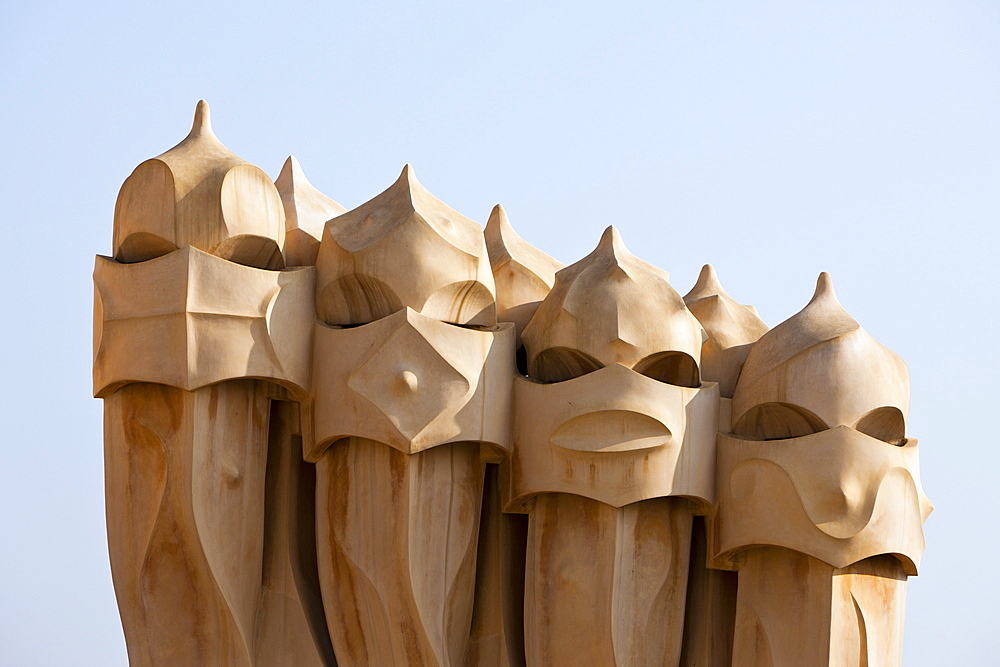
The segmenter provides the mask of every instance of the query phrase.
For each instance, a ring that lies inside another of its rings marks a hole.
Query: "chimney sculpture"
[[[681,664],[685,667],[727,667],[732,664],[732,648],[735,623],[737,580],[736,573],[709,567],[709,547],[708,536],[714,524],[714,512],[705,517],[695,516],[694,522],[685,625]],[[730,401],[746,357],[753,345],[768,329],[753,307],[740,304],[725,292],[713,267],[705,264],[694,287],[684,298],[685,303],[706,330],[707,338],[702,348],[702,379],[719,383],[720,397],[720,426],[728,427]]]
[[[392,187],[365,204],[327,222],[317,261],[315,368],[312,407],[313,432],[305,453],[317,466],[317,518],[320,582],[334,648],[341,661],[351,665],[462,665],[467,650],[473,607],[477,546],[486,460],[500,460],[509,448],[511,381],[514,370],[514,326],[497,324],[493,279],[481,227],[442,203],[421,186],[408,164]]]
[[[729,298],[710,265],[682,300],[665,272],[631,255],[612,226],[590,255],[567,267],[517,236],[502,206],[494,209],[485,230],[423,189],[408,165],[390,188],[350,212],[312,186],[291,156],[275,182],[225,148],[211,130],[206,103],[200,101],[190,135],[171,150],[138,166],[122,187],[114,213],[113,257],[97,257],[95,269],[94,394],[103,399],[109,558],[131,665],[333,665],[491,667],[660,665],[809,667],[900,665],[906,579],[917,572],[930,505],[920,486],[916,441],[906,435],[909,382],[904,362],[860,328],[838,303],[825,273],[805,309],[770,331],[753,309]]]
[[[140,165],[123,185],[115,212],[114,258],[96,258],[94,394],[105,399],[105,449],[108,532],[112,571],[131,664],[257,664],[277,651],[298,664],[323,664],[326,657],[308,621],[310,592],[296,586],[316,577],[289,550],[301,541],[295,530],[312,531],[280,496],[299,493],[294,469],[267,464],[293,450],[280,425],[270,423],[275,410],[294,420],[294,406],[283,401],[307,396],[314,269],[280,271],[284,216],[277,190],[264,173],[228,152],[211,131],[208,104],[199,102],[191,134],[173,149]]]
[[[904,436],[909,396],[908,372],[901,359],[862,330],[837,301],[829,276],[822,273],[812,300],[803,310],[762,337],[748,354],[733,396],[731,433],[720,435],[718,473],[720,493],[715,548],[722,564],[729,564],[739,572],[733,665],[900,665],[905,580],[915,573],[924,547],[922,524],[932,509],[921,488],[917,465],[917,442]]]
[[[629,254],[617,230],[609,226],[593,253],[556,274],[556,282],[523,331],[528,376],[515,382],[515,430],[507,510],[529,513],[525,594],[525,646],[528,665],[563,664],[571,655],[584,655],[601,665],[678,664],[682,636],[691,530],[692,499],[704,508],[712,503],[718,389],[716,383],[701,384],[698,365],[704,330],[669,284],[667,273]]]

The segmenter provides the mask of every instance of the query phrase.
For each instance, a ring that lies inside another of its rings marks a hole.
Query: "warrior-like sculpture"
[[[331,635],[338,658],[350,665],[462,665],[467,650],[474,598],[477,548],[485,462],[501,458],[509,448],[511,380],[514,370],[514,326],[497,324],[493,279],[481,227],[443,204],[419,184],[408,165],[390,188],[367,203],[328,222],[319,248],[311,433],[305,455],[317,464],[317,529],[320,581]]]
[[[827,274],[820,275],[814,297],[803,310],[762,337],[748,354],[733,396],[731,433],[720,436],[718,470],[720,495],[714,548],[739,574],[733,665],[900,665],[906,576],[915,574],[924,547],[922,524],[931,509],[919,482],[916,440],[905,437],[910,387],[906,367],[898,356],[872,338],[840,307]]]
[[[645,665],[678,664],[682,636],[693,505],[689,498],[706,507],[712,503],[718,389],[715,383],[702,384],[698,367],[704,330],[669,284],[667,274],[628,253],[616,229],[610,227],[593,253],[557,273],[555,284],[523,331],[529,379],[515,382],[515,430],[508,509],[529,513],[525,597],[526,654],[529,665],[560,664],[573,654],[585,655],[601,665]]]
[[[311,518],[300,514],[296,498],[307,490],[299,477],[295,401],[308,396],[314,269],[281,270],[285,217],[279,193],[264,173],[226,150],[211,130],[208,105],[200,102],[189,137],[165,154],[141,164],[123,185],[115,212],[114,259],[99,257],[95,269],[95,394],[105,399],[105,450],[108,527],[112,572],[132,665],[201,664],[252,665],[282,657],[297,664],[329,664],[333,659],[323,635],[309,619],[316,615],[308,582],[316,580],[313,555],[298,550],[312,532]]]
[[[916,441],[906,435],[910,379],[901,359],[863,330],[840,306],[825,273],[805,309],[773,329],[723,290],[711,265],[682,299],[663,271],[629,253],[615,227],[608,227],[594,252],[567,267],[517,236],[503,207],[495,207],[485,229],[433,197],[406,166],[390,188],[350,211],[317,190],[290,156],[275,181],[225,148],[213,133],[203,101],[189,135],[177,147],[139,165],[121,188],[114,215],[113,256],[96,258],[94,393],[105,401],[105,458],[109,552],[130,663],[138,665],[525,667],[565,666],[818,667],[900,664],[906,579],[916,573],[924,546],[922,524],[932,509],[920,485]]]

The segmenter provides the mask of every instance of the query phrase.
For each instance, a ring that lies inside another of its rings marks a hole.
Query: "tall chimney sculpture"
[[[499,460],[509,448],[511,379],[514,371],[514,326],[497,325],[493,278],[481,227],[442,203],[421,186],[407,164],[396,183],[373,200],[327,223],[317,259],[315,366],[311,441],[307,443],[307,458],[317,463],[317,519],[320,580],[334,649],[346,664],[404,664],[461,665],[467,652],[474,597],[477,545],[486,460]]]
[[[692,501],[709,508],[714,495],[714,458],[718,393],[715,383],[702,386],[698,367],[704,329],[669,284],[667,274],[630,254],[615,227],[608,227],[593,253],[557,273],[555,285],[527,324],[523,334],[529,378],[515,382],[515,430],[507,510],[529,513],[525,594],[526,655],[529,664],[557,664],[576,651],[603,665],[677,664],[681,646],[691,529]]]
[[[282,573],[266,569],[289,539],[287,527],[296,517],[273,514],[278,497],[264,493],[289,481],[268,476],[269,418],[274,401],[306,398],[310,384],[309,335],[312,325],[313,268],[276,271],[283,265],[284,215],[279,194],[265,173],[228,152],[211,131],[208,105],[200,101],[189,137],[165,154],[140,164],[122,187],[115,213],[114,259],[98,257],[95,272],[95,394],[105,399],[105,450],[108,529],[112,570],[131,664],[255,664],[272,650],[260,639],[274,636],[268,623],[277,623],[294,641],[288,655],[304,664],[322,664],[322,653],[313,640],[306,592],[290,586],[283,596],[297,599],[276,617],[268,591],[280,585],[271,578]]]
[[[709,567],[709,537],[715,518],[714,512],[704,517],[694,517],[685,627],[681,663],[685,667],[725,667],[732,664],[732,649],[736,607],[737,573]],[[753,307],[740,304],[725,292],[713,267],[705,264],[695,285],[684,298],[685,303],[706,330],[707,338],[702,348],[702,380],[718,382],[720,395],[720,427],[728,431],[729,407],[743,364],[753,345],[768,329]]]
[[[225,148],[212,131],[207,103],[199,102],[190,134],[173,149],[136,167],[121,189],[115,209],[112,255],[95,264],[94,395],[103,399],[109,554],[130,665],[334,665],[486,667],[628,665],[819,667],[901,664],[906,580],[916,574],[924,546],[922,526],[932,508],[920,485],[916,441],[906,435],[910,381],[903,360],[864,331],[842,308],[825,273],[806,308],[773,329],[723,290],[711,265],[682,300],[665,272],[631,255],[615,227],[608,227],[594,252],[567,267],[517,236],[502,206],[495,207],[485,229],[433,197],[406,166],[393,186],[350,211],[309,184],[296,158],[289,157],[275,181]]]

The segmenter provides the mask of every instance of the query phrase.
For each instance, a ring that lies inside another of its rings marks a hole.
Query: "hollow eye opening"
[[[748,439],[757,440],[779,440],[800,437],[827,430],[828,426],[817,415],[802,407],[785,403],[773,402],[757,405],[742,416],[732,429],[734,433]]]
[[[528,376],[543,382],[560,382],[576,378],[598,370],[603,367],[601,363],[585,353],[570,348],[560,347],[553,347],[545,350],[535,357],[528,368]]]
[[[391,315],[403,308],[401,300],[390,287],[381,281],[363,274],[348,274],[337,279],[320,290],[317,299],[317,316],[326,323],[337,326],[346,326],[370,323]]]
[[[901,446],[906,443],[905,432],[905,419],[902,413],[897,407],[885,406],[873,410],[864,415],[857,423],[855,427],[857,431],[896,446]]]
[[[636,363],[633,370],[646,376],[664,383],[683,387],[696,388],[701,385],[699,368],[694,359],[686,353],[678,351],[659,352],[648,356]]]
[[[521,375],[526,377],[530,374],[528,372],[527,353],[525,347],[521,344],[516,351],[516,366],[518,371]]]

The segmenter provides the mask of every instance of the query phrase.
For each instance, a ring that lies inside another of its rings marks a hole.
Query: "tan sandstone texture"
[[[314,187],[291,156],[275,182],[223,146],[210,126],[208,105],[199,101],[191,133],[176,147],[139,165],[121,188],[114,214],[112,256],[96,258],[93,393],[104,400],[109,557],[131,665],[328,665],[390,667],[680,666],[863,667],[901,664],[906,579],[916,574],[924,546],[922,526],[932,508],[920,485],[917,441],[907,436],[909,379],[904,361],[864,331],[839,303],[824,272],[806,308],[769,331],[754,309],[729,297],[710,265],[684,298],[671,285],[667,273],[630,253],[616,227],[608,227],[591,254],[567,266],[527,243],[498,204],[484,227],[441,202],[419,182],[409,164],[386,190],[349,211]]]

